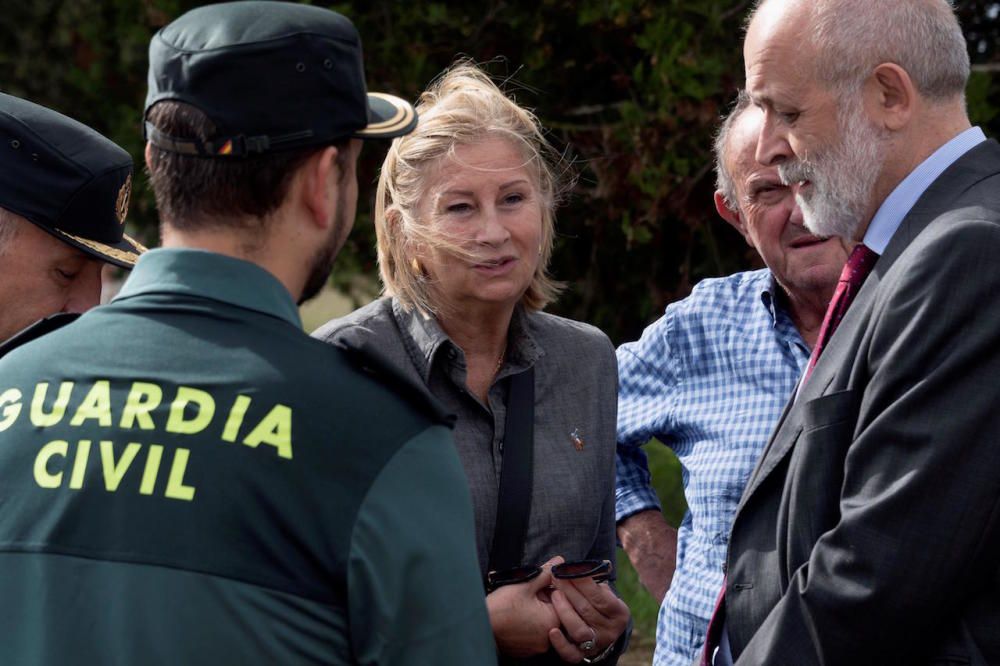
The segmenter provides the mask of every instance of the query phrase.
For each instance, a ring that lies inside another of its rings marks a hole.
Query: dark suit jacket
[[[744,493],[733,524],[727,566],[727,626],[737,665],[1000,664],[1000,145],[991,140],[976,147],[945,171],[930,187],[900,225],[794,404],[787,407]]]

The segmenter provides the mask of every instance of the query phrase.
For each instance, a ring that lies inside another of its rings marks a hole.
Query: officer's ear
[[[337,184],[339,173],[337,162],[338,149],[333,146],[328,146],[314,153],[299,170],[300,190],[303,204],[317,226],[324,229],[333,224],[335,212],[339,203],[338,199],[339,191]]]

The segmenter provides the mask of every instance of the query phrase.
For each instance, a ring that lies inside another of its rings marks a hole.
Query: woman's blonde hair
[[[490,138],[503,138],[520,147],[540,197],[542,228],[538,268],[521,301],[528,310],[540,310],[556,298],[563,286],[548,275],[547,269],[554,242],[554,210],[566,187],[564,178],[556,170],[556,165],[565,163],[544,137],[537,117],[506,96],[487,74],[470,61],[461,60],[438,76],[421,96],[417,105],[419,121],[414,131],[393,141],[381,169],[377,188],[374,217],[379,267],[384,293],[395,297],[408,310],[414,307],[428,315],[439,314],[433,293],[433,283],[414,259],[413,248],[420,244],[449,252],[474,262],[477,255],[467,244],[440,229],[429,220],[420,220],[416,211],[426,190],[424,179],[441,159],[453,155],[456,146],[474,144]]]

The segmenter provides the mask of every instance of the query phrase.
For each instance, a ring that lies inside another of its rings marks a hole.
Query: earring
[[[418,275],[423,273],[423,270],[417,258],[413,257],[410,264],[413,272]]]

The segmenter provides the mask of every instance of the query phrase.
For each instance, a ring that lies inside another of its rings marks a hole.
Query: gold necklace
[[[501,369],[504,362],[505,358],[506,349],[504,349],[498,358],[494,373],[494,377],[498,374]]]

